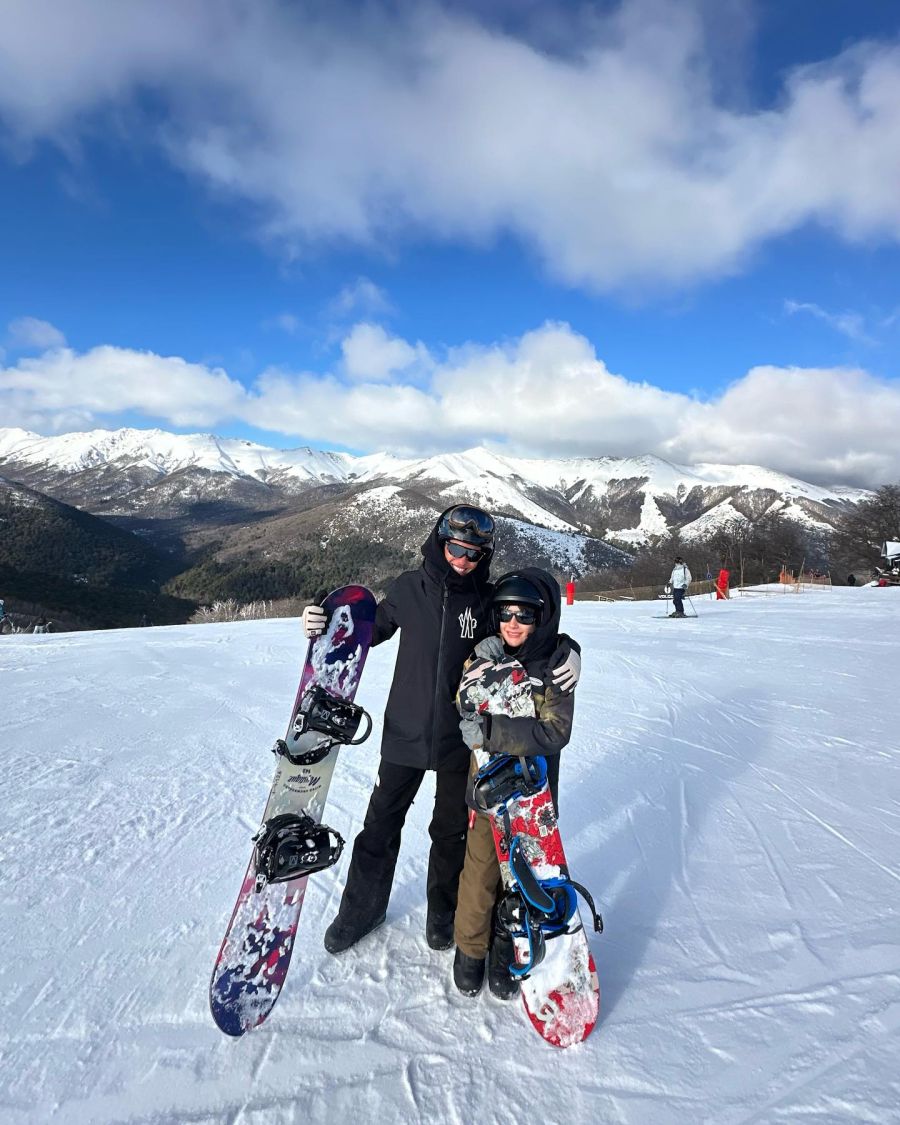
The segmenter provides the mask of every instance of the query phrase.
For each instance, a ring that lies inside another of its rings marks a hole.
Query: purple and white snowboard
[[[306,887],[308,874],[285,882],[266,883],[259,890],[254,851],[213,970],[209,993],[211,1013],[218,1027],[229,1036],[241,1036],[264,1021],[276,1003],[288,971]],[[324,634],[310,641],[285,740],[295,757],[312,749],[326,737],[313,730],[297,735],[294,725],[303,700],[311,688],[322,687],[339,700],[353,701],[371,643],[376,605],[374,595],[364,586],[350,585],[332,592],[322,603],[328,623]],[[306,813],[319,824],[340,747],[334,745],[325,758],[311,765],[295,765],[285,756],[280,756],[262,822],[284,813]]]

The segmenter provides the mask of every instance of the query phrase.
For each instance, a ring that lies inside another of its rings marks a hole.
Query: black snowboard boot
[[[358,919],[350,917],[343,917],[340,912],[327,929],[324,936],[324,947],[330,954],[336,954],[344,952],[383,923],[386,918],[386,912],[368,923],[360,923]]]
[[[429,947],[434,950],[448,950],[454,945],[454,914],[441,915],[429,913],[426,919],[426,940]]]
[[[508,966],[514,963],[514,950],[512,938],[508,934],[496,933],[493,938],[489,953],[488,966],[488,986],[492,995],[503,1000],[513,999],[519,993],[519,981],[510,974]]]
[[[483,958],[471,958],[457,948],[455,955],[453,969],[453,977],[455,985],[460,992],[468,996],[476,996],[482,988],[485,972],[485,962]]]

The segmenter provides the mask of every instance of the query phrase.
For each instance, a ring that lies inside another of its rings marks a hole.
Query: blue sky
[[[630,0],[616,4],[310,4],[240,0],[117,4],[112,0],[12,0],[0,59],[0,194],[0,419],[45,433],[127,424],[248,437],[271,444],[425,453],[480,444],[540,457],[658,454],[677,461],[751,461],[827,483],[877,484],[900,474],[900,10],[884,3]]]

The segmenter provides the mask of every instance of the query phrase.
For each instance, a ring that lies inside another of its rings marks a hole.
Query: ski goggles
[[[507,623],[516,618],[521,625],[532,625],[537,623],[538,619],[538,612],[535,608],[527,607],[517,607],[501,606],[498,611],[499,621]]]
[[[441,521],[440,534],[445,538],[458,538],[470,542],[481,543],[487,547],[492,542],[495,528],[494,519],[486,512],[470,505],[458,505],[447,512]]]
[[[482,558],[484,552],[479,548],[468,548],[461,544],[451,542],[447,541],[444,545],[449,554],[453,557],[459,559],[465,558],[472,562],[476,562]]]

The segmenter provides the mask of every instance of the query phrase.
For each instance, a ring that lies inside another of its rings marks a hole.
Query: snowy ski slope
[[[292,971],[270,1022],[238,1042],[220,1035],[207,1013],[207,981],[237,891],[273,766],[267,748],[283,731],[305,645],[296,621],[0,638],[0,866],[3,883],[0,1120],[19,1123],[192,1122],[237,1125],[301,1122],[540,1122],[694,1123],[897,1121],[900,1102],[900,887],[900,695],[897,678],[900,591],[863,588],[746,598],[722,604],[696,599],[699,621],[660,621],[656,604],[578,604],[564,611],[564,626],[584,644],[585,672],[577,697],[575,737],[562,763],[561,818],[574,876],[590,887],[606,918],[606,934],[592,940],[603,992],[601,1022],[584,1046],[556,1051],[534,1035],[518,1005],[460,997],[450,983],[451,954],[430,952],[423,937],[427,831],[432,785],[427,782],[410,815],[386,927],[339,959],[324,953],[321,936],[336,907],[346,864],[311,879]],[[376,767],[378,726],[370,744],[342,754],[326,817],[349,839],[359,828]],[[394,643],[373,650],[359,698],[381,717],[393,665]]]

